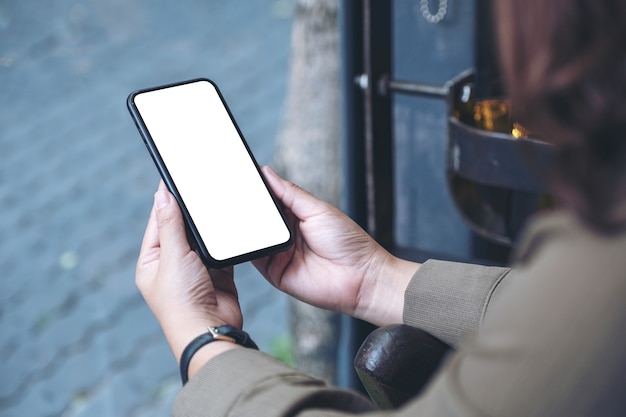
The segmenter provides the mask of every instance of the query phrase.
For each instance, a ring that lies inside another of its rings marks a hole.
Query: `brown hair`
[[[555,166],[551,170],[555,193],[585,221],[600,230],[610,233],[621,229],[626,225],[626,0],[493,0],[501,65],[508,94],[516,117],[542,138],[554,143],[556,152]]]

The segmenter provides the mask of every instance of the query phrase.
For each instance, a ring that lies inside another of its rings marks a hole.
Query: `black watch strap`
[[[217,340],[222,340],[232,342],[248,348],[258,350],[258,347],[246,332],[233,326],[227,325],[216,326],[208,326],[208,332],[202,334],[191,341],[184,350],[181,356],[180,363],[180,372],[183,385],[188,381],[188,370],[191,359],[198,350],[207,344]]]

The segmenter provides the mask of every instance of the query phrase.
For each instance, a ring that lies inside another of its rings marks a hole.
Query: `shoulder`
[[[562,256],[567,258],[568,263],[593,262],[598,267],[620,264],[626,264],[626,232],[609,235],[595,231],[584,224],[572,213],[568,211],[554,211],[535,217],[529,224],[516,250],[514,261],[518,266],[536,262],[543,257],[558,257]]]
[[[601,321],[606,323],[616,321],[621,322],[620,326],[626,324],[626,308],[622,300],[626,292],[626,233],[611,235],[603,235],[585,226],[573,214],[566,212],[556,212],[534,219],[518,249],[515,267],[516,276],[514,288],[506,299],[512,303],[519,301],[518,308],[525,306],[536,311],[535,320],[542,320],[541,315],[562,316],[563,322],[572,323],[572,318],[577,317],[579,325],[583,323],[590,325]],[[528,312],[529,317],[535,313]]]
[[[509,285],[490,305],[481,328],[476,336],[465,348],[458,361],[458,386],[464,383],[464,396],[494,407],[492,415],[502,415],[505,411],[496,407],[503,404],[523,415],[533,414],[529,408],[552,410],[552,415],[570,415],[604,406],[625,409],[623,398],[616,387],[623,387],[626,380],[626,335],[623,331],[626,325],[626,272],[626,234],[608,236],[597,233],[583,225],[574,215],[564,212],[557,212],[536,218],[529,227],[519,248],[518,257]]]

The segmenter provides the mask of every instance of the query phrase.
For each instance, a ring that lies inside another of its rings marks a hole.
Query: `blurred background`
[[[0,416],[142,416],[169,415],[173,398],[180,386],[177,366],[155,321],[134,285],[134,266],[159,176],[128,114],[124,100],[135,89],[197,77],[210,77],[218,83],[259,163],[271,164],[286,94],[291,28],[294,6],[292,0],[257,0],[249,2],[229,2],[218,0],[136,0],[58,0],[53,2],[0,1]],[[254,336],[261,349],[280,356],[288,337],[287,302],[248,264],[238,266],[236,273],[247,329],[254,329]]]

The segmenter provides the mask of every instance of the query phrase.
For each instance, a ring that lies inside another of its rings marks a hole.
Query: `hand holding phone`
[[[138,91],[129,95],[127,105],[138,129],[164,181],[180,207],[194,245],[206,266],[220,268],[271,254],[288,248],[292,242],[292,236],[284,216],[265,181],[253,156],[216,85],[208,79],[197,79]]]

